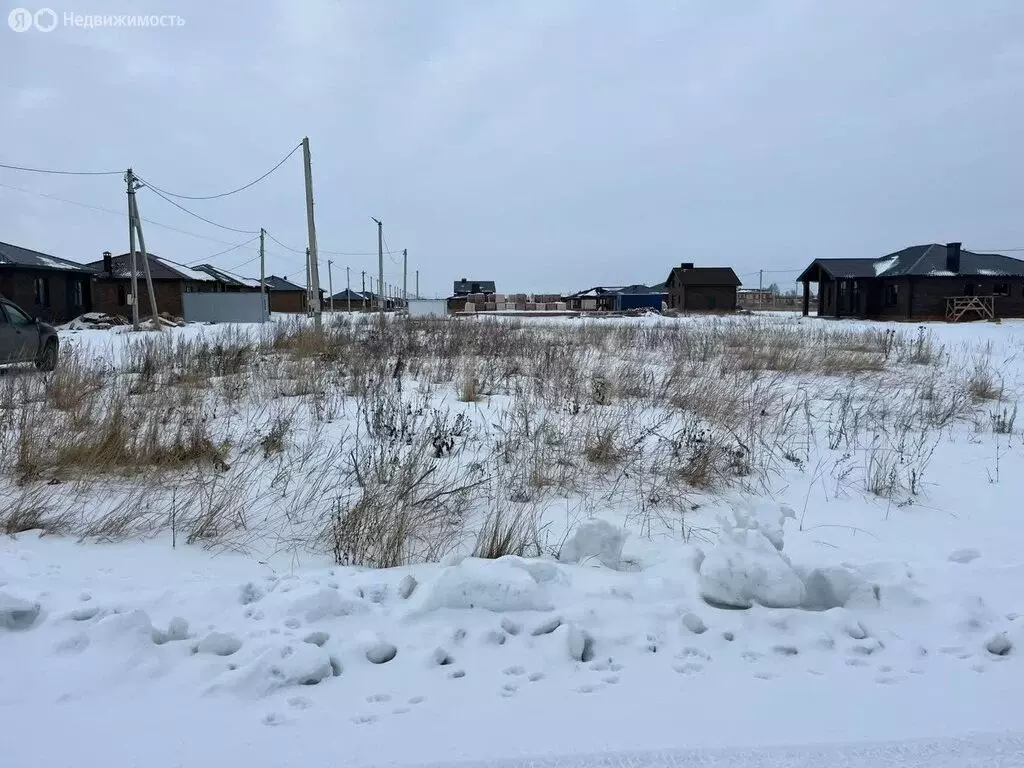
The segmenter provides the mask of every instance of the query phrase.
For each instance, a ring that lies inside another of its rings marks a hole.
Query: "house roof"
[[[732,268],[728,267],[674,267],[665,283],[666,287],[676,284],[687,286],[740,286],[741,282]]]
[[[7,243],[0,242],[0,266],[10,266],[34,269],[69,271],[94,275],[95,271],[86,265]]]
[[[291,291],[306,292],[307,288],[290,282],[285,278],[279,277],[274,275],[270,275],[265,277],[265,283],[269,291],[293,292]]]
[[[215,282],[216,278],[207,273],[159,257],[151,253],[147,253],[150,275],[153,280],[166,280],[204,282]],[[131,260],[129,252],[111,257],[111,264],[112,268],[110,276],[116,279],[128,279],[132,278]],[[87,265],[102,275],[106,274],[104,270],[104,260],[98,260]],[[145,279],[145,268],[141,261],[141,253],[138,257],[136,268],[137,278]]]
[[[469,293],[490,293],[492,294],[496,292],[495,281],[477,280],[467,280],[463,279],[454,281],[454,286],[453,293],[457,295]],[[477,285],[477,290],[472,289]]]
[[[1024,261],[999,254],[978,253],[961,249],[959,270],[955,273],[947,269],[947,246],[938,243],[912,246],[879,258],[839,259],[817,259],[799,276],[798,281],[808,280],[813,281],[816,270],[823,271],[834,279],[916,277],[989,276],[1007,276],[1024,277]]]
[[[252,288],[260,288],[260,280],[247,278],[222,270],[208,264],[202,264],[193,266],[194,270],[205,273],[219,281],[227,285],[231,285]]]
[[[637,284],[623,287],[615,291],[616,293],[630,295],[641,295],[660,294],[664,292],[665,288],[664,283],[653,286],[649,286],[641,284]]]
[[[621,291],[623,287],[617,286],[598,286],[568,295],[567,298],[587,298],[601,296],[616,293]]]
[[[335,302],[340,301],[348,301],[350,297],[352,301],[362,302],[369,297],[368,293],[365,295],[357,291],[346,289],[335,294],[331,297]]]

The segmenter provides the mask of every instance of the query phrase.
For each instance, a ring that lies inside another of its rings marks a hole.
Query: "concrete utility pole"
[[[347,307],[347,311],[351,314],[351,299],[350,276],[350,267],[346,265],[346,287]]]
[[[416,270],[415,275],[415,296],[418,300],[420,296],[419,293],[419,270]]]
[[[361,294],[362,298],[361,309],[366,309],[366,272],[362,270],[361,275]]]
[[[402,298],[403,302],[407,303],[408,298],[407,283],[407,249],[403,249],[403,275]]]
[[[312,311],[312,292],[310,266],[310,250],[308,247],[305,252],[306,262],[306,312],[307,316],[310,316]]]
[[[261,297],[264,304],[263,311],[264,323],[269,319],[269,301],[266,289],[265,260],[265,230],[261,226],[260,235],[260,247],[259,251],[260,257],[260,285]]]
[[[763,290],[763,269],[759,271],[759,290]]]
[[[134,248],[134,236],[137,234],[145,271],[145,275],[154,330],[163,330],[159,317],[142,227],[137,205],[136,190],[141,185],[135,178],[133,171],[129,168],[126,173],[126,180],[128,184],[130,230],[130,244],[132,248],[132,278],[133,300],[133,326],[138,330],[137,267]]]
[[[329,279],[329,308],[332,313],[334,312],[334,304],[333,281],[333,276],[332,271],[333,261],[328,259]]]
[[[383,288],[384,281],[383,278],[383,245],[382,222],[376,218],[370,217],[376,222],[378,231],[378,252],[379,262],[378,266],[379,270],[378,277],[378,307],[382,321],[384,311]]]
[[[309,140],[306,136],[302,142],[304,162],[307,217],[309,252],[308,262],[311,277],[312,303],[315,329],[319,332],[322,328],[318,266],[318,253],[315,228],[312,178]]]
[[[130,280],[133,331],[139,331],[138,290],[135,231],[134,222],[134,210],[133,201],[135,192],[134,187],[134,174],[130,167],[126,172],[125,179],[127,183],[127,197],[129,230]]]

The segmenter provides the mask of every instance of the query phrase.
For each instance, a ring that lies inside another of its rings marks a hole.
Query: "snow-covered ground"
[[[934,431],[899,428],[881,405],[900,403],[927,375],[892,358],[878,374],[771,378],[771,387],[818,392],[786,421],[764,411],[771,428],[736,435],[742,446],[785,429],[776,463],[750,447],[746,459],[765,473],[744,468],[730,484],[687,495],[688,505],[639,511],[628,488],[639,462],[608,470],[607,485],[561,489],[534,506],[548,545],[539,557],[473,558],[466,547],[452,546],[441,560],[392,568],[342,567],[314,546],[282,546],[307,528],[319,500],[295,480],[275,496],[266,476],[247,476],[262,491],[239,502],[250,510],[245,538],[223,535],[224,546],[188,546],[164,526],[107,542],[26,531],[0,538],[0,719],[4,733],[3,766],[316,766],[442,763],[547,757],[552,765],[1023,765],[1024,558],[1021,554],[1024,467],[1019,426],[1003,428],[1024,382],[1024,323],[931,325],[923,332],[945,351],[940,381],[988,365],[1001,386],[996,400],[980,398]],[[456,400],[457,384],[416,381],[402,396],[471,416],[487,451],[510,433],[503,419],[517,396],[496,391],[475,404]],[[114,367],[125,365],[130,334],[79,331],[65,340]],[[888,326],[773,317],[757,319],[798,333],[884,331]],[[660,326],[666,320],[544,320],[554,334],[575,334],[592,325]],[[344,403],[315,438],[326,452],[359,417]],[[271,537],[253,533],[274,508],[287,511]],[[198,326],[173,331],[183,338],[215,338],[223,329]],[[114,483],[92,506],[105,510],[125,488]],[[679,320],[670,332],[701,334],[703,321]],[[461,465],[483,460],[484,449],[458,447]],[[230,475],[243,461],[244,443],[233,437]],[[38,479],[49,503],[72,497]],[[5,491],[9,505],[27,486],[11,477]],[[637,350],[619,350],[639,378]],[[894,326],[912,349],[917,328]],[[298,452],[313,450],[297,436]]]

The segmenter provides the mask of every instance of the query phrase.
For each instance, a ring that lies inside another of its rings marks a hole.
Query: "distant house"
[[[737,307],[737,289],[742,283],[731,267],[695,267],[693,263],[683,263],[673,269],[665,283],[670,309],[685,312],[734,312]]]
[[[328,300],[329,304],[333,303],[333,307],[335,311],[349,311],[349,307],[353,311],[364,311],[372,308],[371,299],[368,294],[347,289],[333,295]]]
[[[269,305],[271,313],[305,313],[308,309],[308,296],[306,287],[292,283],[285,277],[270,275],[265,278],[265,282],[269,295]]]
[[[208,264],[200,264],[192,267],[193,270],[205,273],[217,281],[217,291],[222,292],[258,292],[261,287],[260,281],[256,279],[243,277],[223,270]]]
[[[614,311],[616,307],[616,293],[621,290],[621,286],[597,286],[563,297],[568,309],[575,311]]]
[[[166,260],[150,253],[147,257],[158,312],[180,317],[184,315],[183,294],[187,292],[216,292],[224,289],[218,279],[205,272]],[[129,317],[132,311],[130,301],[132,286],[131,254],[126,253],[114,256],[109,252],[104,252],[102,260],[90,263],[89,267],[98,273],[93,304],[96,311]],[[138,302],[140,316],[147,317],[151,312],[144,264],[141,253],[136,253],[136,279],[139,293]]]
[[[453,293],[453,297],[463,296],[478,295],[490,296],[496,293],[495,281],[473,281],[463,278],[454,282]]]
[[[808,315],[811,308],[810,283],[818,283],[815,313],[820,316],[834,317],[883,318],[914,320],[943,318],[953,320],[1004,317],[1024,317],[1024,261],[999,254],[984,254],[963,250],[960,242],[911,246],[879,258],[815,259],[797,279],[803,283],[802,313]]]
[[[667,303],[668,297],[664,284],[652,286],[637,284],[638,285],[625,286],[614,293],[615,301],[614,310],[620,312],[637,309],[652,309],[661,310],[663,303]]]
[[[97,272],[85,265],[18,246],[0,242],[0,294],[20,306],[28,313],[48,322],[63,323],[93,309],[93,287]]]

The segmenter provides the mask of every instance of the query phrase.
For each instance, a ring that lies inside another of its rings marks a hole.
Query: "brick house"
[[[696,267],[691,263],[683,263],[678,267],[674,267],[665,283],[665,291],[668,295],[668,308],[684,312],[734,312],[737,307],[737,289],[742,283],[731,267]]]
[[[971,252],[963,249],[961,243],[915,245],[879,258],[816,259],[797,279],[803,284],[802,314],[807,315],[811,312],[810,282],[818,283],[815,311],[816,315],[835,318],[848,317],[906,320],[1017,317],[1024,317],[1024,261],[1000,254]]]
[[[149,266],[158,312],[180,317],[184,315],[183,296],[184,292],[216,292],[221,289],[217,279],[205,272],[167,261],[148,253]],[[102,260],[86,265],[99,274],[94,289],[93,306],[96,311],[130,317],[132,309],[129,300],[131,293],[131,259],[128,253],[115,256],[105,251]],[[148,317],[150,304],[141,254],[137,254],[137,281],[139,294],[138,301],[140,317]]]
[[[29,314],[51,323],[65,323],[86,312],[92,311],[96,272],[85,265],[18,246],[0,242],[0,294],[16,304]]]
[[[270,312],[299,314],[308,312],[308,301],[307,288],[290,282],[286,277],[272,275],[265,277],[265,282],[269,295]]]

